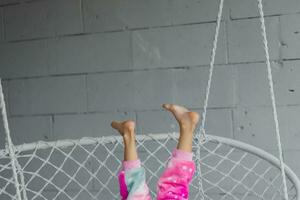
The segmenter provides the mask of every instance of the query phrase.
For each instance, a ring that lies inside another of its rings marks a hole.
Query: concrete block
[[[3,10],[4,9],[0,8],[0,42],[4,40],[4,27],[3,18],[4,20],[3,15]]]
[[[271,102],[267,77],[267,70],[265,64],[253,64],[236,65],[237,74],[236,81],[238,104],[244,106],[267,105],[271,105]],[[300,68],[297,66],[299,62],[297,61],[288,61],[283,63],[283,67],[277,64],[273,63],[272,67],[272,71],[274,83],[274,89],[276,100],[277,105],[284,105],[299,104],[300,97],[299,94],[300,86],[298,76]]]
[[[165,111],[141,111],[137,113],[137,127],[138,127],[137,131],[139,134],[158,133],[164,133],[177,132],[179,131],[178,124],[174,118],[171,114]],[[207,113],[206,133],[208,134],[222,136],[228,138],[232,138],[232,121],[231,110],[227,109],[209,109]],[[201,116],[203,110],[195,109]]]
[[[83,112],[86,111],[86,99],[85,80],[85,76],[70,76],[68,77],[52,77],[29,79],[12,80],[8,82],[9,91],[10,111],[12,115],[36,114],[55,113]]]
[[[15,145],[19,144],[35,142],[39,140],[50,141],[48,140],[53,140],[52,129],[52,124],[51,117],[47,116],[35,116],[33,117],[11,117],[9,120],[10,124],[11,134],[13,142]]]
[[[144,71],[126,72],[92,75],[88,76],[89,111],[96,111],[127,110],[134,109],[140,110],[151,109],[158,109],[162,103],[168,102],[172,102],[192,107],[202,107],[206,88],[208,72],[208,68],[202,67],[186,70],[166,70]],[[224,66],[220,67],[217,67],[215,72],[211,90],[212,94],[209,103],[209,107],[226,107],[235,105],[234,88],[234,74],[231,66]],[[222,95],[222,99],[218,97]]]
[[[299,147],[300,141],[300,129],[299,120],[300,110],[300,106],[291,106],[287,107],[283,107],[279,108],[278,112],[280,123],[280,128],[282,141],[284,150],[300,150],[300,145]]]
[[[127,0],[123,1],[117,0],[111,1],[83,0],[85,32],[120,30],[126,28],[135,28],[159,26],[164,26],[180,24],[197,23],[217,20],[216,19],[218,8],[218,1],[213,1],[205,0],[200,2],[195,0],[189,1],[182,1],[178,0],[168,1],[162,1],[156,0],[152,1],[140,0]],[[228,13],[226,7],[224,10],[224,15]]]
[[[233,63],[237,62],[241,62],[264,61],[265,59],[264,48],[262,40],[260,25],[259,19],[252,19],[238,20],[229,22],[228,27],[228,35],[229,57],[229,62]],[[268,37],[268,42],[270,55],[271,59],[279,59],[279,50],[280,46],[279,33],[278,28],[279,30],[279,21],[278,17],[273,17],[271,18],[266,18],[266,25]]]
[[[268,105],[271,105],[271,101],[269,91],[267,77],[267,70],[265,64],[257,63],[252,63],[250,64],[236,65],[237,76],[236,77],[236,90],[237,104],[243,106]],[[273,63],[272,69],[278,68],[278,65]],[[276,95],[278,92],[276,89]]]
[[[164,111],[141,111],[137,112],[137,134],[161,133],[178,132],[178,126],[176,121],[175,120],[168,112]]]
[[[116,0],[112,1],[108,1],[100,0],[101,1],[93,0],[83,0],[83,9],[84,31],[86,32],[107,31],[125,29],[128,23],[126,8],[129,2],[127,1]]]
[[[223,137],[228,138],[233,138],[233,120],[232,111],[229,109],[211,109],[207,111],[206,126],[206,134],[214,135]]]
[[[300,14],[296,14],[298,15],[286,15],[280,16],[280,22],[282,38],[282,57],[285,59],[289,59],[300,58],[299,47],[300,49]]]
[[[173,102],[174,100],[175,88],[173,76],[173,70],[152,70],[150,71],[137,71],[133,72],[133,77],[134,97],[133,101],[135,109],[140,110],[155,109],[159,109],[161,105],[166,102]]]
[[[219,5],[219,1],[202,0],[200,1],[192,0],[194,1],[184,1],[176,0],[172,2],[169,1],[169,7],[171,7],[172,13],[172,24],[181,24],[196,23],[203,22],[216,21],[218,12]],[[228,2],[224,1],[224,6],[222,15],[224,20],[227,17],[229,13],[227,3]]]
[[[48,74],[47,57],[47,47],[45,41],[26,41],[28,42],[12,43],[6,43],[0,45],[0,61],[1,65],[0,72],[2,78],[30,77],[35,76],[44,75]]]
[[[206,88],[208,72],[208,68],[204,67],[187,69],[158,70],[144,71],[124,72],[101,75],[92,75],[88,77],[89,99],[89,110],[92,111],[98,110],[102,111],[119,109],[120,110],[128,109],[143,110],[159,109],[162,103],[169,102],[199,108],[203,106],[204,97]],[[216,68],[216,72],[214,76],[212,87],[212,93],[209,105],[211,107],[226,107],[234,105],[234,80],[231,66],[221,66]]]
[[[272,107],[245,107],[241,107],[234,110],[234,135],[236,139],[240,140],[258,147],[268,151],[273,150],[277,150],[277,144],[276,139],[275,126],[273,118]],[[284,150],[299,150],[300,134],[299,130],[300,130],[297,119],[300,112],[300,108],[292,106],[293,107],[278,107],[278,115],[281,138]]]
[[[280,0],[265,0],[264,2],[263,0],[264,11],[265,15],[278,15],[291,13],[295,13],[299,12],[300,8],[300,2],[297,0],[288,0],[284,1]],[[259,16],[258,8],[257,5],[257,1],[241,0],[230,0],[229,3],[231,18],[235,19],[240,18],[254,17]]]
[[[18,3],[26,1],[24,0],[0,0],[0,5],[9,5]]]
[[[168,70],[156,70],[154,71],[145,71],[123,72],[105,74],[91,75],[88,76],[88,96],[89,104],[88,102],[89,111],[126,111],[134,109],[140,110],[151,109],[158,109],[162,103],[172,101],[173,97],[172,87],[174,87],[172,75],[172,71]]]
[[[135,120],[135,116],[134,113],[119,113],[103,113],[91,114],[69,115],[58,115],[54,117],[54,126],[53,130],[55,139],[78,139],[82,137],[98,137],[103,136],[118,135],[117,133],[110,125],[113,120],[123,120],[130,119]]]
[[[234,110],[234,135],[235,139],[239,140],[246,143],[250,144],[265,150],[276,150],[276,141],[275,128],[273,120],[272,111],[270,107],[254,107],[244,108],[240,107]]]
[[[283,61],[283,66],[278,68],[275,68],[274,72],[275,80],[275,93],[278,100],[278,104],[285,105],[299,105],[300,99],[300,81],[299,77],[300,71],[299,65],[300,67],[300,61],[285,61],[284,63]]]
[[[193,68],[186,70],[187,69],[180,70],[176,70],[174,76],[175,82],[175,86],[174,101],[178,104],[185,105],[189,107],[200,108],[204,106],[204,102],[207,84],[208,79],[209,71],[208,67],[202,67],[198,68]],[[233,107],[235,104],[235,82],[233,66],[216,66],[215,69],[212,80],[211,91],[208,104],[208,107]]]
[[[58,35],[73,34],[82,32],[81,12],[80,7],[80,0],[65,0],[61,1],[57,0],[53,1],[48,0],[46,1],[34,1],[29,3],[23,4],[18,4],[13,6],[5,7],[6,35],[6,40],[18,40],[34,38],[46,37]]]
[[[50,73],[55,74],[73,73],[92,72],[122,70],[130,68],[131,64],[130,33],[126,32],[119,32],[117,33],[108,33],[93,35],[89,35],[63,38],[59,39],[49,40],[48,44],[49,52],[49,59]]]
[[[300,177],[300,163],[298,159],[297,158],[299,157],[300,151],[298,150],[286,150],[288,151],[284,151],[285,159],[286,164],[293,170],[298,177],[299,179]]]
[[[133,81],[134,77],[132,72],[122,72],[118,73],[114,73],[98,74],[88,75],[87,78],[88,107],[88,111],[107,111],[130,110],[134,108],[134,85]]]
[[[209,64],[211,52],[213,37],[215,29],[215,24],[209,23],[210,24],[191,25],[187,26],[173,27],[154,29],[133,31],[133,47],[133,68],[147,68],[168,67],[185,66],[204,65]],[[222,24],[216,57],[216,63],[226,63],[226,45],[224,24]]]

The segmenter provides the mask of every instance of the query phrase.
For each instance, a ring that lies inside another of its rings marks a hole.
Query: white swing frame
[[[74,140],[60,140],[52,142],[48,142],[42,141],[31,143],[23,143],[25,144],[15,146],[15,152],[23,152],[27,151],[34,150],[38,143],[39,149],[46,149],[54,146],[59,148],[62,147],[69,147],[75,144],[79,143],[82,145],[90,145],[98,142],[103,144],[107,143],[111,143],[115,141],[121,141],[123,140],[121,136],[105,136],[96,138],[89,137],[85,137],[80,139]],[[242,150],[246,150],[246,151],[264,159],[268,161],[279,168],[280,168],[280,161],[276,157],[269,153],[259,148],[240,141],[235,140],[218,136],[210,135],[206,135],[206,140],[216,140],[224,144],[235,147]],[[175,132],[170,133],[150,133],[146,135],[136,135],[137,140],[154,140],[152,139],[160,140],[170,136],[178,138],[179,134]],[[288,178],[290,178],[296,188],[296,191],[300,191],[300,181],[297,176],[290,168],[290,167],[285,164],[285,172]],[[6,150],[0,150],[0,155],[7,154]],[[297,200],[300,200],[299,194]]]
[[[20,154],[24,152],[32,151],[36,149],[49,149],[53,147],[62,149],[74,146],[75,145],[80,144],[81,146],[97,144],[97,143],[106,144],[112,143],[113,144],[122,142],[122,136],[104,136],[95,138],[93,137],[85,137],[80,139],[68,140],[61,140],[50,142],[40,141],[31,143],[27,143],[15,146],[14,146],[16,154]],[[274,156],[267,152],[252,145],[247,144],[243,142],[227,138],[211,135],[206,135],[206,141],[216,141],[220,143],[224,144],[256,156],[270,163],[277,168],[280,169],[280,160]],[[170,133],[150,133],[146,135],[137,135],[136,138],[139,142],[140,141],[163,140],[167,138],[178,138],[179,134],[180,133],[174,132]],[[285,173],[287,177],[293,184],[293,186],[297,192],[297,198],[294,200],[300,200],[299,192],[300,190],[300,182],[296,174],[285,164]],[[0,155],[8,155],[8,150],[4,149],[0,151]]]

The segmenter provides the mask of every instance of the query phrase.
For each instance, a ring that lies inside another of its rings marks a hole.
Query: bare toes
[[[163,104],[162,107],[169,111],[170,111],[174,114],[178,114],[190,111],[186,108],[175,104]]]
[[[197,123],[198,123],[199,119],[199,114],[196,112],[189,111],[188,109],[182,106],[177,105],[173,104],[163,104],[163,108],[164,108],[172,113],[177,121],[178,121],[179,125],[183,127],[187,127],[194,128]]]
[[[119,129],[120,125],[120,122],[116,121],[112,121],[111,123],[111,127],[115,129]]]
[[[127,120],[125,121],[113,121],[111,124],[112,128],[113,128],[119,131],[119,132],[122,136],[127,133],[134,133],[135,127],[135,122],[131,120]]]

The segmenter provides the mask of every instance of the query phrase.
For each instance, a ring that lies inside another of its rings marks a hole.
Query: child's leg
[[[138,158],[135,141],[135,123],[132,121],[125,121],[121,122],[113,121],[111,125],[114,128],[119,131],[123,138],[124,146],[124,159],[122,169],[119,174],[120,193],[122,200],[150,200],[149,190],[145,180],[145,170],[141,166],[140,160]]]
[[[132,121],[128,120],[128,121],[119,122],[115,121],[114,120],[111,124],[111,126],[119,132],[123,138],[124,146],[124,161],[138,160],[138,155],[136,150],[135,137],[135,125],[134,121]]]
[[[169,199],[173,199],[184,200],[188,199],[189,188],[189,184],[192,179],[195,169],[195,165],[192,159],[192,148],[193,134],[197,124],[199,120],[199,115],[195,112],[191,112],[185,108],[180,106],[169,104],[164,104],[163,107],[167,110],[171,112],[179,123],[180,131],[180,135],[177,147],[173,152],[172,158],[169,162],[167,167],[162,175],[159,180],[158,185],[158,200]]]

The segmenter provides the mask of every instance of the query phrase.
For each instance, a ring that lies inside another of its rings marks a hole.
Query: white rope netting
[[[70,140],[54,142],[40,142],[16,146],[16,158],[21,167],[25,184],[20,190],[21,194],[26,193],[28,199],[35,200],[65,200],[119,199],[119,194],[117,173],[120,169],[123,158],[123,143],[121,137],[84,138],[80,140]],[[283,186],[279,164],[278,160],[266,153],[248,145],[227,139],[209,136],[201,146],[201,169],[204,199],[213,200],[225,200],[257,199],[280,200],[284,198]],[[169,134],[152,134],[145,136],[137,135],[138,152],[146,171],[147,181],[154,199],[156,192],[156,183],[167,162],[172,150],[177,145],[177,133]],[[0,199],[6,200],[17,199],[17,194],[9,151],[3,150],[0,153]],[[298,200],[298,184],[293,173],[287,167],[287,182],[289,199]],[[199,190],[197,177],[195,177],[190,187],[190,199],[202,199],[202,194]],[[20,170],[17,176],[20,182]],[[194,146],[194,152],[198,149]]]
[[[1,101],[1,108],[6,139],[6,149],[0,151],[0,199],[7,200],[42,200],[119,199],[119,194],[117,174],[120,168],[123,157],[123,143],[120,137],[85,138],[78,140],[63,140],[55,142],[40,142],[14,146],[11,140],[2,88],[0,83]],[[283,160],[275,98],[263,10],[262,0],[258,0],[258,4],[268,75],[269,86],[276,131],[276,136],[279,153],[279,160],[267,153],[254,147],[234,140],[205,135],[205,123],[213,72],[219,32],[221,23],[224,0],[220,0],[219,8],[210,63],[209,77],[204,104],[203,120],[200,129],[196,134],[193,146],[197,169],[197,174],[194,178],[190,188],[190,199],[225,200],[229,199],[238,200],[254,200],[258,199],[279,200],[299,200],[300,183],[296,175],[284,164]],[[147,174],[147,181],[151,191],[151,195],[155,198],[156,192],[156,183],[166,164],[173,148],[176,146],[178,135],[174,133],[162,134],[137,135],[138,152]]]

